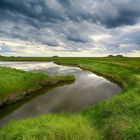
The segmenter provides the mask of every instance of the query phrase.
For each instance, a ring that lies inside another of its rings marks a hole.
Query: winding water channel
[[[37,116],[44,114],[58,112],[62,112],[64,111],[69,112],[73,112],[78,111],[83,108],[96,104],[108,98],[113,96],[121,91],[121,88],[117,85],[102,77],[96,75],[88,71],[81,70],[81,69],[77,67],[63,66],[58,65],[53,63],[54,62],[0,62],[0,66],[4,66],[11,67],[24,70],[26,71],[30,71],[35,70],[45,72],[50,75],[74,75],[76,79],[75,82],[67,84],[63,84],[55,86],[50,87],[46,87],[34,94],[35,96],[31,97],[27,97],[27,98],[17,103],[4,108],[0,108],[0,125],[4,124],[12,120],[22,119]]]

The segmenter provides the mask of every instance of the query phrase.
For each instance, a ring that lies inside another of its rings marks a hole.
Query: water
[[[37,96],[28,99],[28,98],[22,101],[5,108],[0,109],[1,118],[0,121],[0,125],[4,124],[12,120],[22,119],[49,113],[60,112],[66,111],[67,112],[73,112],[78,111],[91,105],[94,105],[108,98],[113,96],[122,90],[121,89],[118,85],[117,85],[111,82],[104,78],[87,71],[84,71],[77,67],[61,66],[57,65],[52,62],[0,62],[0,66],[2,65],[15,68],[20,69],[27,71],[37,70],[38,71],[46,72],[50,75],[63,75],[70,74],[74,75],[76,79],[74,83],[58,86],[53,86],[49,88],[47,87],[43,89],[36,93],[35,93]]]

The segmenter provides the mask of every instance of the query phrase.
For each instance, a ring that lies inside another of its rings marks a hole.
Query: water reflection
[[[51,62],[0,62],[0,65],[4,65],[10,67],[26,70],[26,71],[31,70],[39,70],[45,72],[46,72],[50,75],[57,75],[74,74],[76,78],[75,82],[72,84],[59,87],[52,88],[52,89],[48,91],[47,89],[42,91],[39,92],[41,92],[40,96],[38,96],[29,101],[24,103],[23,105],[16,109],[8,115],[4,117],[0,120],[0,124],[2,124],[14,119],[19,119],[26,118],[39,115],[44,114],[51,112],[60,112],[64,111],[73,112],[78,111],[82,108],[84,108],[90,105],[93,105],[103,100],[113,96],[122,90],[121,89],[121,88],[102,77],[96,75],[90,72],[81,70],[80,68],[74,67],[60,66],[55,64]]]

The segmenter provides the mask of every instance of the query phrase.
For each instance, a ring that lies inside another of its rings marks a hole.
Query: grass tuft
[[[88,121],[83,117],[79,115],[61,114],[54,114],[52,115],[48,115],[40,117],[33,119],[29,119],[21,121],[16,121],[11,123],[2,129],[0,129],[0,133],[1,139],[12,140],[57,140],[98,140],[99,138],[97,131],[90,126]]]

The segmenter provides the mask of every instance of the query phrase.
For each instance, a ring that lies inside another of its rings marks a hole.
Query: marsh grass
[[[46,85],[51,85],[55,84],[59,82],[72,81],[74,80],[74,76],[69,75],[65,76],[49,76],[46,74],[38,72],[26,72],[24,71],[11,68],[4,67],[0,67],[0,101],[6,98],[6,97],[10,98],[16,98],[13,96],[17,96],[19,93],[19,95],[23,93],[29,92],[29,93],[36,90],[40,89],[42,86]]]
[[[139,140],[140,138],[140,58],[119,58],[113,59],[109,58],[97,58],[81,59],[82,61],[80,62],[80,58],[77,58],[75,62],[74,60],[69,58],[68,64],[65,59],[63,60],[57,60],[56,63],[68,65],[77,65],[83,68],[91,71],[108,78],[109,77],[117,81],[122,84],[124,90],[119,94],[118,95],[99,104],[94,107],[90,107],[81,112],[81,115],[85,116],[90,122],[94,128],[95,126],[102,137],[102,139],[109,140]]]
[[[140,58],[122,58],[55,58],[55,62],[59,64],[67,65],[80,66],[91,71],[104,76],[105,77],[109,77],[123,84],[123,91],[117,95],[95,106],[92,106],[79,112],[76,114],[66,114],[68,115],[61,114],[44,116],[43,119],[48,125],[50,129],[46,132],[41,118],[37,118],[37,122],[35,121],[36,119],[30,119],[23,121],[16,121],[11,123],[0,130],[0,135],[7,140],[12,139],[24,139],[28,137],[28,135],[30,139],[38,139],[40,136],[40,139],[55,140],[63,139],[66,140],[88,140],[92,139],[92,140],[96,139],[107,140],[140,140]],[[42,59],[50,62],[51,58],[39,58],[40,61]],[[37,131],[29,131],[33,129]],[[33,132],[37,133],[35,136]],[[23,131],[24,128],[27,131]],[[28,131],[28,133],[24,132]]]
[[[80,115],[72,115],[64,113],[60,113],[62,114],[58,114],[48,115],[32,119],[29,119],[20,121],[16,121],[11,123],[6,127],[2,129],[1,129],[0,133],[1,139],[12,140],[83,140],[81,139],[88,140],[98,140],[99,137],[97,131],[92,127],[91,127],[86,119]],[[8,132],[8,136],[7,134]]]

